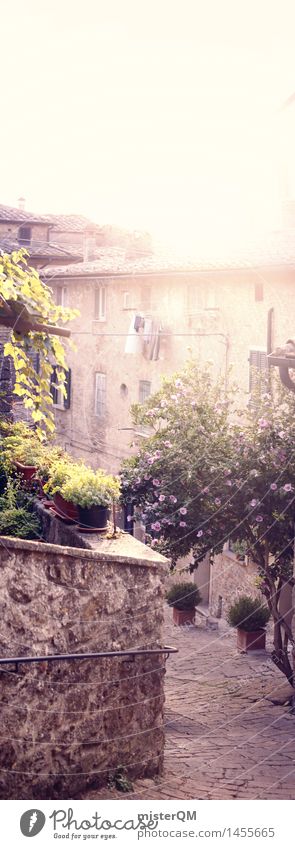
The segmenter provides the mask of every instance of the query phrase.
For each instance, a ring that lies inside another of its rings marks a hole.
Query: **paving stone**
[[[235,632],[213,632],[202,627],[177,628],[172,625],[171,614],[168,610],[163,638],[166,644],[175,645],[179,651],[168,660],[165,680],[166,700],[166,750],[163,775],[155,780],[135,781],[132,794],[121,794],[116,791],[92,791],[82,798],[183,799],[295,799],[295,719],[286,703],[290,690],[285,679],[272,663],[269,651],[262,658],[260,653],[242,656],[236,653]],[[292,768],[294,773],[285,778]]]

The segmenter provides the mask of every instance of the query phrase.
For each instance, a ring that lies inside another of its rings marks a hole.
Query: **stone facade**
[[[0,768],[0,798],[12,799],[73,798],[87,788],[103,785],[118,767],[125,766],[129,777],[161,773],[164,747],[163,711],[164,655],[135,655],[133,659],[123,658],[20,664],[15,674],[12,667],[0,667],[1,735]],[[162,647],[163,593],[163,577],[167,569],[166,560],[123,533],[118,539],[76,539],[78,548],[1,537],[0,559],[1,657],[22,656],[121,650]],[[58,538],[58,527],[65,528],[61,521],[47,521],[49,536]]]
[[[80,309],[80,316],[71,323],[72,338],[77,346],[77,353],[69,350],[68,359],[71,370],[71,401],[69,410],[56,410],[58,440],[73,454],[94,466],[100,465],[112,472],[117,472],[121,459],[133,453],[131,442],[136,439],[130,415],[130,405],[140,400],[140,381],[146,381],[152,393],[160,387],[162,377],[181,369],[191,354],[201,363],[209,359],[213,361],[216,374],[228,375],[231,366],[230,379],[238,381],[247,402],[249,395],[249,350],[266,350],[268,312],[272,309],[273,323],[272,346],[275,347],[294,335],[295,312],[293,294],[295,272],[286,268],[234,269],[182,273],[134,275],[92,272],[87,275],[77,266],[76,271],[47,278],[54,291],[59,287],[67,287],[67,305]],[[130,355],[124,351],[131,318],[137,311],[161,321],[162,329],[158,361],[148,360],[140,353]],[[102,416],[95,415],[95,373],[105,374],[105,410]],[[103,321],[95,320],[95,290],[100,283],[106,289],[106,315]]]
[[[225,618],[230,606],[237,597],[244,594],[256,597],[260,595],[259,591],[255,583],[258,573],[256,565],[252,562],[245,563],[238,560],[233,553],[229,551],[225,551],[221,554],[217,555],[214,559],[214,563],[210,571],[210,595],[209,599],[210,609],[215,616],[220,615]]]

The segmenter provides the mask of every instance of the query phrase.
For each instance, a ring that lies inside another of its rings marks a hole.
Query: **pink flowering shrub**
[[[153,421],[154,434],[143,440],[136,455],[123,463],[121,471],[122,500],[132,506],[134,515],[146,523],[146,540],[175,563],[179,557],[191,553],[191,571],[209,553],[211,557],[222,550],[229,537],[233,543],[242,544],[247,555],[257,564],[261,591],[265,596],[275,623],[274,660],[289,680],[293,681],[288,652],[288,641],[293,639],[287,622],[280,617],[278,605],[283,583],[292,579],[295,506],[295,395],[273,379],[273,395],[268,391],[257,396],[254,403],[245,407],[244,400],[239,401],[235,388],[226,391],[222,381],[214,381],[209,367],[202,369],[190,362],[181,373],[164,380],[162,388],[142,405],[132,407],[134,423],[145,425]]]

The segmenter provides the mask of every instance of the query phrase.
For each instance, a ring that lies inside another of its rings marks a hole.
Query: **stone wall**
[[[253,562],[249,562],[247,565],[236,559],[235,555],[229,551],[225,551],[214,558],[214,562],[211,568],[210,595],[209,601],[210,609],[213,615],[218,615],[219,601],[220,596],[222,599],[221,612],[223,617],[225,617],[230,606],[238,595],[246,594],[256,598],[259,594],[258,588],[255,584],[255,580],[258,576],[257,567]]]
[[[0,796],[5,799],[77,798],[86,787],[103,785],[119,766],[126,766],[128,776],[154,775],[161,772],[164,746],[163,707],[164,655],[135,655],[133,660],[124,658],[20,664],[15,674],[12,667],[0,666],[1,737],[0,760]],[[128,535],[122,534],[116,539],[85,537],[78,548],[1,537],[0,556],[0,600],[1,618],[0,653],[2,657],[123,650],[162,647],[163,579],[168,564],[164,559]],[[66,528],[59,520],[53,520],[53,536],[55,527]]]

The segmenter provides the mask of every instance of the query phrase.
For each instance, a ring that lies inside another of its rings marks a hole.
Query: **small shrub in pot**
[[[252,597],[244,595],[237,598],[231,606],[228,612],[227,619],[230,625],[237,628],[237,643],[239,651],[244,651],[265,648],[265,627],[270,617],[270,612],[267,606],[263,603],[259,597],[253,599]]]
[[[191,582],[183,582],[175,584],[167,593],[166,597],[168,604],[173,607],[173,618],[174,624],[180,625],[190,622],[194,622],[195,616],[195,607],[201,602],[201,595],[196,584]]]

